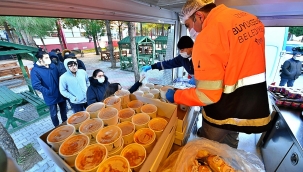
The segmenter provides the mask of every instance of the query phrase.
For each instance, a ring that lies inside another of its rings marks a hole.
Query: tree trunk
[[[63,43],[60,33],[60,28],[58,24],[58,22],[56,22],[57,35],[58,35],[59,40],[61,48],[61,51],[65,49],[63,45]]]
[[[135,30],[135,23],[133,22],[129,22],[128,27],[130,39],[130,41],[132,53],[133,70],[134,71],[135,81],[138,81],[140,79],[140,75],[139,73],[137,57],[136,46],[134,34]]]
[[[95,48],[96,55],[100,55],[100,53],[98,49],[96,40],[97,38],[96,39],[97,36],[96,35],[92,35],[93,40],[94,44],[94,48]]]
[[[142,37],[143,35],[143,30],[142,23],[140,23],[140,33]]]
[[[20,33],[22,41],[24,45],[28,45],[29,44],[27,40],[27,36],[24,30],[21,30]]]
[[[161,36],[164,36],[164,24],[162,24],[162,27]]]
[[[121,41],[122,40],[122,36],[121,29],[122,25],[119,25],[118,29],[120,30],[118,30],[119,34],[119,40]]]
[[[114,54],[113,45],[112,36],[110,26],[110,22],[109,20],[105,20],[106,27],[108,40],[108,46],[110,54],[111,66],[111,68],[116,68],[116,59],[114,58]]]
[[[42,37],[40,37],[40,41],[41,40],[44,47],[44,51],[47,52],[48,52],[44,41]]]
[[[11,136],[7,131],[4,126],[3,126],[1,122],[0,125],[0,137],[1,135],[0,143],[0,147],[7,152],[10,153],[11,157],[15,159],[16,161],[19,156],[19,153],[17,148],[14,142],[14,141]]]
[[[11,35],[11,31],[9,27],[7,22],[4,22],[4,27],[6,32],[8,36],[8,40],[9,38],[8,42],[10,42],[15,43],[15,39],[14,41],[12,34]]]
[[[39,47],[36,43],[34,39],[31,35],[28,35],[28,37],[29,45],[35,47],[33,46]]]

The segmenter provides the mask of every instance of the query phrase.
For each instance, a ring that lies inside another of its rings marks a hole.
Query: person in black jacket
[[[293,87],[294,82],[301,74],[302,62],[296,59],[301,56],[301,52],[295,51],[293,51],[293,56],[292,58],[285,61],[282,66],[282,71],[280,75],[281,76],[281,80],[279,86],[284,86],[287,82],[287,87]]]
[[[107,88],[104,98],[104,99],[112,95],[114,95],[115,92],[122,89],[122,85],[121,87],[120,83],[111,83]],[[146,76],[141,76],[139,81],[138,81],[129,89],[127,90],[131,93],[132,93],[138,90],[138,89],[142,84],[142,82],[145,77]]]
[[[60,77],[63,73],[67,72],[66,71],[66,67],[65,69],[64,65],[60,60],[60,59],[57,54],[53,51],[51,51],[50,53],[49,51],[49,56],[51,60],[56,66],[58,70],[59,74]]]
[[[105,93],[109,85],[108,78],[101,69],[96,69],[91,77],[89,77],[90,85],[87,90],[86,96],[87,94],[87,103],[88,105],[92,104],[96,102],[100,102],[104,100]]]
[[[192,39],[188,36],[182,36],[179,40],[177,46],[180,51],[180,54],[176,57],[172,59],[160,62],[158,62],[150,66],[143,66],[142,69],[145,73],[146,72],[151,69],[156,69],[160,70],[167,69],[172,69],[178,67],[184,67],[188,74],[192,76],[192,78],[189,83],[194,85],[195,84],[194,75],[194,69],[191,57],[193,45],[194,43]]]

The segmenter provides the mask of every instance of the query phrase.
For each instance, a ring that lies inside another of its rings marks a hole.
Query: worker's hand
[[[149,66],[144,66],[140,69],[145,72],[146,72],[151,69],[152,69],[151,66],[147,65]]]
[[[166,93],[166,98],[170,103],[174,103],[174,97],[175,91],[172,89],[168,89]]]
[[[195,85],[195,78],[193,77],[189,80],[189,84],[194,85]]]

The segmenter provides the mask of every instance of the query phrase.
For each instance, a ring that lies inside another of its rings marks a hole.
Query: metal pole
[[[58,19],[57,21],[59,28],[59,33],[61,37],[64,48],[64,49],[68,49],[67,46],[67,44],[64,32],[62,28],[61,21],[61,19]]]

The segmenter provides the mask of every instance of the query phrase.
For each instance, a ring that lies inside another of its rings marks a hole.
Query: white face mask
[[[51,65],[51,61],[48,57],[48,59],[43,60],[45,64],[49,65],[50,63]]]
[[[191,56],[186,53],[188,52],[181,52],[180,55],[184,58],[189,58]]]
[[[297,57],[295,56],[291,57],[295,60],[297,60]]]
[[[98,82],[100,83],[104,83],[105,79],[105,77],[103,76],[100,78],[98,78]]]
[[[191,38],[194,40],[195,40],[197,36],[199,33],[200,32],[196,32],[194,28],[191,28],[189,33]]]

